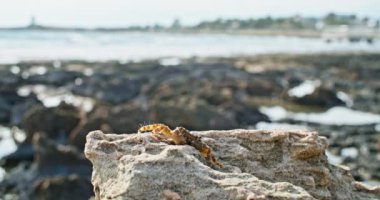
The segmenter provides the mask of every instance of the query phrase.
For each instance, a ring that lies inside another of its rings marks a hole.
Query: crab
[[[146,125],[139,128],[138,133],[152,132],[152,137],[159,141],[165,142],[165,143],[173,145],[189,145],[193,147],[198,150],[203,157],[204,157],[214,165],[219,166],[217,167],[221,168],[225,167],[219,162],[218,162],[212,152],[211,148],[201,140],[201,137],[191,134],[189,130],[188,130],[183,127],[176,127],[176,129],[172,130],[165,124],[149,124],[151,125]]]

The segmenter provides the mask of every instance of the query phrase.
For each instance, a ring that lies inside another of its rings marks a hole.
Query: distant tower
[[[177,29],[181,28],[181,21],[177,18],[175,19],[174,19],[172,24],[171,27],[173,29]]]
[[[36,20],[35,16],[31,16],[30,18],[30,22],[28,27],[31,28],[33,28],[37,26]]]

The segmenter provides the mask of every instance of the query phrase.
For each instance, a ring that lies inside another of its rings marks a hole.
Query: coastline
[[[0,31],[40,31],[63,32],[67,32],[90,33],[155,33],[178,34],[217,34],[236,35],[259,36],[278,36],[289,37],[312,38],[321,38],[322,36],[323,30],[317,29],[288,29],[284,30],[274,29],[217,29],[195,29],[191,28],[171,29],[149,29],[145,30],[124,28],[76,28],[44,27],[30,28],[26,27],[12,28],[1,28],[0,26]],[[380,38],[380,31],[376,31],[374,36],[375,40]]]

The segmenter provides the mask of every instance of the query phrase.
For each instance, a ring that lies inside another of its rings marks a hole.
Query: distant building
[[[347,40],[351,42],[357,42],[363,40],[369,42],[367,43],[372,43],[375,37],[375,29],[367,26],[359,25],[350,26],[348,25],[337,25],[333,26],[331,25],[329,26],[325,26],[322,33],[321,37],[327,42],[346,40]]]

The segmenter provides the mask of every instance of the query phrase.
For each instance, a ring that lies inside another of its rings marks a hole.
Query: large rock
[[[140,91],[141,84],[139,79],[127,78],[118,74],[114,73],[108,74],[96,73],[89,77],[83,78],[82,83],[78,85],[75,84],[71,86],[71,91],[76,94],[84,96],[88,96],[99,100],[113,104],[119,104],[131,100],[137,96]]]
[[[3,87],[16,86],[22,82],[21,76],[13,74],[13,73],[6,71],[0,71],[0,87]]]
[[[85,177],[89,176],[91,173],[90,167],[90,163],[84,158],[83,154],[76,149],[69,145],[64,145],[56,144],[53,140],[49,139],[46,135],[37,133],[33,138],[33,147],[35,151],[35,156],[34,163],[36,167],[39,176],[54,176],[59,175],[66,176],[72,174],[76,174]]]
[[[14,125],[19,125],[22,117],[28,109],[30,107],[36,105],[40,103],[36,96],[34,95],[30,95],[23,97],[24,96],[19,96],[16,91],[16,88],[12,87],[2,88],[0,83],[0,122],[3,123],[10,123]]]
[[[35,151],[33,163],[22,162],[6,174],[3,181],[0,184],[0,195],[11,193],[17,194],[19,200],[25,200],[62,199],[69,199],[73,200],[80,199],[89,199],[93,194],[90,180],[91,174],[91,163],[84,157],[83,153],[72,146],[58,144],[44,134],[36,132],[32,138],[34,153]]]
[[[38,180],[34,185],[33,191],[31,197],[32,200],[53,200],[51,199],[60,200],[68,200],[66,199],[75,200],[85,200],[89,199],[93,195],[91,191],[91,184],[89,180],[75,175],[72,175],[67,177],[63,176],[59,176],[51,178],[47,178]]]
[[[235,119],[233,114],[231,115],[225,114],[216,107],[208,105],[203,101],[195,99],[179,98],[178,101],[168,101],[156,104],[151,106],[150,111],[151,109],[150,118],[153,121],[160,121],[164,123],[174,127],[180,125],[187,127],[194,130],[223,129],[227,129],[239,127]]]
[[[46,133],[49,138],[51,138],[60,143],[65,143],[71,132],[80,122],[83,117],[80,109],[72,105],[64,103],[62,103],[56,107],[47,108],[43,106],[36,106],[29,110],[25,115],[23,121],[23,127],[27,135],[27,141],[30,141],[33,137],[34,133],[39,132]]]
[[[64,103],[62,103],[56,107],[47,108],[42,105],[36,105],[28,110],[23,117],[22,124],[24,129],[26,133],[26,139],[22,143],[18,144],[17,150],[13,153],[7,156],[5,159],[9,163],[18,163],[27,160],[29,161],[33,159],[34,155],[35,148],[32,147],[32,140],[35,134],[40,133],[45,134],[47,138],[52,140],[56,143],[62,144],[66,144],[70,139],[70,134],[80,123],[84,118],[81,110],[71,105]]]
[[[47,73],[43,74],[32,75],[27,79],[28,83],[33,84],[38,84],[51,85],[60,86],[68,84],[66,83],[74,82],[76,78],[79,78],[83,76],[81,73],[72,71],[55,70],[53,71],[48,71]]]
[[[95,131],[88,134],[85,152],[86,157],[93,163],[92,181],[97,199],[255,199],[380,199],[380,187],[369,189],[355,181],[347,170],[335,167],[328,164],[325,152],[327,145],[326,138],[320,137],[314,132],[279,132],[244,130],[232,130],[230,131],[216,131],[196,132],[192,133],[203,137],[203,141],[211,146],[217,159],[226,166],[222,169],[214,166],[202,157],[199,152],[190,146],[182,145],[170,145],[154,142],[148,134],[132,134],[126,135],[104,134],[100,131]]]

